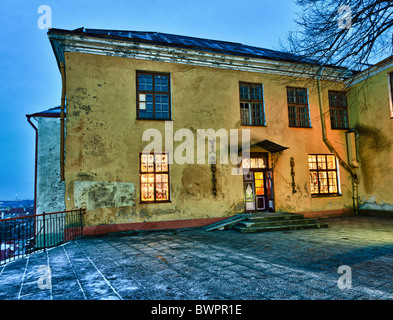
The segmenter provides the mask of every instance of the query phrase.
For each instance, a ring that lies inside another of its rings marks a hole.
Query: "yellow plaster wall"
[[[67,98],[66,173],[66,208],[71,209],[79,203],[74,188],[76,184],[81,185],[80,181],[98,181],[94,185],[106,186],[106,190],[101,190],[103,200],[116,192],[116,199],[122,199],[121,191],[125,188],[116,188],[116,183],[129,183],[135,198],[132,206],[129,197],[123,207],[121,203],[114,207],[101,201],[100,207],[90,204],[86,219],[88,225],[232,216],[235,212],[243,212],[243,177],[230,174],[232,165],[217,164],[217,197],[213,198],[210,164],[172,164],[170,168],[171,190],[171,203],[153,204],[140,204],[138,155],[148,143],[141,140],[145,129],[154,128],[164,133],[164,121],[136,120],[136,70],[166,72],[171,74],[171,94],[173,131],[186,127],[195,133],[197,129],[233,129],[250,128],[252,141],[267,139],[287,147],[279,159],[274,176],[276,210],[298,212],[324,210],[338,210],[352,207],[352,188],[349,174],[340,168],[342,197],[311,198],[307,157],[308,153],[330,153],[322,141],[318,97],[314,82],[297,81],[271,75],[143,60],[76,53],[66,53]],[[239,86],[240,81],[263,83],[267,127],[240,127]],[[309,88],[312,128],[289,128],[286,95],[286,85]],[[323,100],[329,138],[342,156],[346,156],[344,131],[330,130],[327,88],[342,89],[342,83],[324,83]],[[293,194],[291,185],[290,156],[295,158],[295,179],[297,192]],[[174,142],[174,149],[182,142]],[[93,198],[88,201],[99,201]]]
[[[371,77],[352,86],[349,93],[351,116],[352,121],[351,124],[355,129],[357,133],[357,147],[359,166],[358,170],[360,178],[359,190],[360,204],[360,208],[374,210],[384,210],[393,211],[393,190],[392,186],[393,176],[392,164],[393,156],[393,119],[390,118],[390,107],[389,96],[388,73],[393,72],[393,68],[389,68],[379,72]]]

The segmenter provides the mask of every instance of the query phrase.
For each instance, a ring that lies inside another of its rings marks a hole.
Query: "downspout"
[[[65,115],[64,111],[65,107],[66,83],[65,78],[65,71],[64,62],[60,62],[60,69],[62,81],[61,105],[60,108],[60,180],[63,181],[65,180],[64,168],[65,164],[64,157],[64,144],[65,136],[64,132],[65,127],[64,122]]]
[[[37,168],[38,152],[37,147],[38,149],[38,130],[36,126],[30,121],[31,115],[26,115],[28,121],[34,129],[35,131],[35,165],[34,184],[34,214],[38,214],[36,213],[37,203]]]
[[[353,206],[354,214],[358,217],[358,186],[359,181],[358,176],[352,167],[345,162],[337,152],[327,137],[325,119],[323,111],[323,105],[321,85],[321,78],[324,71],[325,67],[322,67],[320,73],[317,78],[317,84],[319,103],[320,114],[323,140],[328,149],[335,155],[342,167],[350,173],[352,177],[353,195]]]

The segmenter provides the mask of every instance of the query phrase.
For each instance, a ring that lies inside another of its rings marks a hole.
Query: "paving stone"
[[[159,231],[155,232],[114,234],[101,237],[81,239],[10,263],[0,267],[0,299],[23,300],[116,300],[120,299],[137,300],[213,300],[239,300],[391,300],[393,296],[393,276],[390,271],[393,260],[393,237],[392,233],[393,219],[365,217],[349,217],[329,219],[329,229],[305,230],[256,234],[243,234],[229,230],[208,232],[198,229],[174,232]],[[339,289],[337,281],[341,275],[337,269],[343,265],[351,266],[353,286],[349,289]],[[44,290],[39,288],[37,281],[42,274],[37,270],[42,266],[50,266],[52,288]]]

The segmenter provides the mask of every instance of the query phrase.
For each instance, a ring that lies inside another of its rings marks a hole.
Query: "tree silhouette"
[[[363,69],[378,60],[391,54],[392,44],[393,10],[393,1],[371,0],[351,0],[347,1],[339,0],[295,0],[301,9],[296,22],[298,29],[288,33],[287,41],[282,45],[285,50],[312,60],[323,66],[333,65],[348,68],[355,71]]]

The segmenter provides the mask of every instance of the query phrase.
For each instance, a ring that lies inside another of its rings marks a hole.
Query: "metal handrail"
[[[78,209],[76,210],[60,211],[56,212],[37,214],[0,219],[0,265],[28,255],[34,252],[44,250],[51,247],[57,246],[63,243],[83,237],[83,217],[86,211],[85,209]]]

